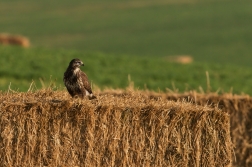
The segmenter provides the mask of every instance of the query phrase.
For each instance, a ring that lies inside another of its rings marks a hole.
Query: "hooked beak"
[[[79,64],[82,66],[84,66],[84,63],[82,62]]]

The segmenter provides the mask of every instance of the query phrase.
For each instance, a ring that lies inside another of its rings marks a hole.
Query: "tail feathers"
[[[92,94],[88,95],[89,100],[96,99],[97,97]]]
[[[89,100],[96,99],[96,96],[93,95],[92,91],[90,92],[86,90],[86,96],[88,96]]]

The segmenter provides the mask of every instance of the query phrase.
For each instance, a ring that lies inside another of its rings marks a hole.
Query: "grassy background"
[[[31,82],[34,81],[38,89],[42,87],[40,80],[42,80],[47,87],[51,83],[54,88],[63,89],[63,74],[68,65],[69,62],[72,58],[77,57],[83,60],[85,65],[82,70],[86,72],[93,84],[101,88],[109,87],[118,88],[122,88],[128,86],[128,75],[134,82],[136,88],[144,89],[146,88],[157,91],[160,89],[165,92],[166,88],[182,92],[186,90],[197,89],[198,91],[200,86],[205,90],[207,90],[206,70],[209,72],[211,89],[213,91],[220,89],[220,91],[228,92],[232,88],[235,93],[248,93],[252,94],[250,87],[252,84],[252,77],[251,68],[232,65],[226,65],[203,63],[194,62],[194,63],[185,65],[169,62],[166,57],[149,57],[143,56],[133,57],[125,55],[116,55],[93,52],[90,53],[73,50],[61,50],[39,49],[25,49],[17,47],[0,47],[1,59],[1,64],[0,73],[1,77],[0,82],[0,88],[3,90],[7,90],[11,81],[11,88],[15,90],[27,91]]]
[[[62,76],[71,58],[80,57],[86,65],[83,69],[85,70],[94,84],[100,87],[124,87],[128,85],[128,77],[129,73],[136,87],[142,88],[146,87],[155,90],[168,88],[172,89],[173,83],[181,91],[188,89],[198,89],[199,85],[206,89],[206,77],[205,72],[209,71],[212,90],[222,89],[227,92],[232,86],[237,94],[243,92],[252,94],[250,87],[252,81],[251,77],[252,41],[252,21],[252,1],[248,0],[239,1],[231,0],[206,0],[202,1],[196,0],[140,0],[136,1],[130,0],[110,0],[105,2],[100,0],[75,0],[71,1],[63,0],[50,1],[26,0],[1,0],[0,5],[0,32],[6,32],[16,34],[22,34],[30,38],[33,48],[26,50],[14,47],[0,47],[0,61],[1,65],[0,72],[0,88],[5,91],[11,81],[12,89],[27,90],[32,80],[36,81],[37,88],[41,86],[38,80],[42,78],[47,84],[51,79],[58,87],[62,87]],[[189,55],[194,58],[195,62],[189,65],[171,64],[165,58],[172,55]]]
[[[89,51],[96,51],[115,54],[124,54],[138,56],[143,55],[156,56],[179,55],[184,54],[193,56],[197,61],[216,62],[224,63],[228,61],[244,65],[250,65],[250,59],[252,51],[252,33],[251,35],[252,24],[251,20],[252,14],[252,1],[248,0],[239,1],[233,0],[206,0],[202,1],[196,0],[122,0],[118,1],[114,0],[110,0],[105,2],[98,0],[93,1],[87,0],[72,0],[74,1],[60,0],[53,1],[47,0],[42,1],[34,0],[13,0],[11,1],[5,0],[0,2],[0,32],[5,32],[23,34],[30,38],[33,46],[41,46],[55,48],[62,48],[75,49]]]

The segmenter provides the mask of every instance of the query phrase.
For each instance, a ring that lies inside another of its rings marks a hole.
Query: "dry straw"
[[[20,35],[13,35],[5,33],[0,33],[0,44],[5,45],[17,45],[27,48],[30,46],[30,42],[28,38]]]
[[[184,101],[177,101],[167,100],[163,98],[152,98],[148,93],[127,91],[116,94],[112,92],[108,93],[104,92],[97,95],[97,100],[90,101],[90,100],[71,99],[67,93],[58,91],[54,92],[49,90],[39,90],[41,91],[22,93],[1,93],[0,96],[0,165],[5,166],[97,166],[182,166],[202,167],[203,166],[231,166],[232,148],[230,136],[230,128],[229,115],[216,108],[210,108],[206,106],[195,105]]]
[[[163,93],[147,92],[144,93],[148,94],[150,99],[154,99],[161,98],[175,101],[183,99],[192,103],[195,103],[199,105],[205,105],[207,104],[213,107],[218,107],[224,112],[230,114],[230,130],[232,142],[234,146],[233,166],[242,167],[248,167],[252,166],[252,144],[251,146],[252,140],[252,98],[247,95],[236,95],[228,93],[223,94],[213,93],[198,93],[194,91],[187,92],[180,94],[171,92],[167,93]]]

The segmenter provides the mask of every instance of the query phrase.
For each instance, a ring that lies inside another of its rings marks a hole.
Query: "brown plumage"
[[[90,83],[89,83],[87,75],[82,71],[81,72],[80,66],[84,66],[83,62],[79,59],[72,59],[68,67],[64,74],[64,83],[69,93],[72,97],[79,97],[83,98],[86,96],[90,97],[88,98],[90,99],[97,98],[93,95],[92,91]]]

